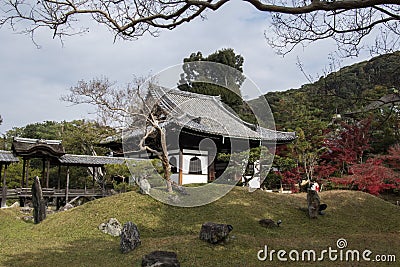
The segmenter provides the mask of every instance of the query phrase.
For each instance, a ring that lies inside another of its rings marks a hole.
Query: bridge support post
[[[49,188],[49,184],[50,172],[50,160],[47,160],[46,173],[46,188]]]
[[[61,186],[61,165],[59,165],[58,168],[58,178],[57,185],[57,189],[60,190]]]
[[[3,178],[2,194],[1,203],[1,208],[6,207],[7,193],[6,177],[6,173],[7,165],[5,165],[4,173]],[[3,165],[0,165],[0,180],[1,178],[2,169]]]
[[[69,165],[67,168],[66,186],[65,193],[66,203],[68,203],[69,191],[69,186],[70,174]]]
[[[26,181],[25,182],[25,187],[28,188],[29,171],[30,161],[28,158],[26,161],[26,173],[24,174],[25,176]]]
[[[23,168],[22,173],[21,184],[21,188],[24,188],[25,177],[26,173],[26,160],[27,159],[23,158]]]
[[[56,210],[59,210],[61,207],[61,198],[60,197],[56,197]]]

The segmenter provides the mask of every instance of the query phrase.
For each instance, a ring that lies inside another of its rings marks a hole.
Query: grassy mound
[[[323,262],[294,261],[280,262],[275,255],[273,262],[257,260],[257,252],[267,245],[269,249],[280,250],[314,250],[319,252],[330,247],[337,250],[336,241],[340,238],[345,238],[349,249],[362,251],[368,249],[372,251],[371,258],[378,254],[397,254],[400,247],[400,208],[366,193],[350,191],[329,191],[320,193],[321,201],[328,204],[327,214],[311,221],[305,212],[306,194],[276,194],[259,191],[251,193],[242,188],[236,188],[227,195],[210,205],[193,208],[178,208],[163,204],[147,196],[131,192],[93,201],[68,211],[51,215],[39,225],[24,222],[19,218],[23,216],[17,209],[0,210],[0,266],[140,266],[142,256],[154,250],[164,250],[175,251],[182,266],[279,266],[283,265],[300,266],[316,265],[321,266],[365,266],[369,264],[364,261],[356,262],[332,261],[326,256]],[[119,250],[119,239],[102,233],[97,228],[100,223],[107,221],[110,217],[115,217],[122,223],[131,221],[138,225],[143,245],[129,254],[121,254]],[[201,224],[208,221],[231,224],[234,228],[230,235],[231,239],[226,245],[210,245],[198,239]],[[284,223],[278,228],[267,229],[259,226],[258,221],[262,218],[281,219]],[[396,263],[386,263],[390,266],[398,266],[400,259],[399,253]],[[377,262],[371,262],[369,266],[375,266]]]

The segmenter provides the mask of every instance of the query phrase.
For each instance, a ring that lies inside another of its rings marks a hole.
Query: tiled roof
[[[8,151],[0,150],[0,163],[10,163],[17,162],[20,160],[16,157],[15,157],[11,151]]]
[[[117,157],[97,156],[83,155],[65,154],[58,159],[59,161],[62,165],[87,166],[101,166],[107,164],[121,164],[125,163],[126,158]]]
[[[12,149],[15,154],[19,156],[29,156],[33,157],[39,155],[45,155],[49,156],[58,157],[66,153],[65,152],[60,140],[50,140],[36,139],[26,138],[14,137],[12,145]]]
[[[14,154],[9,151],[4,151],[0,150],[0,163],[7,162],[17,162],[18,158],[13,155],[15,154],[25,156],[43,156],[43,155],[51,157],[62,165],[81,166],[102,166],[106,164],[122,164],[126,162],[125,158],[118,157],[96,156],[85,155],[65,154],[64,149],[62,145],[60,140],[43,140],[37,139],[21,138],[15,137],[13,141],[13,147],[12,147]]]
[[[170,114],[170,121],[175,123],[183,127],[196,131],[233,138],[242,138],[256,140],[260,140],[282,142],[289,142],[295,140],[296,136],[294,132],[282,132],[271,130],[253,125],[243,121],[226,107],[218,96],[211,96],[182,91],[174,89],[169,90],[165,88],[155,87],[150,91],[154,99],[160,99],[159,105]]]
[[[290,142],[294,141],[297,137],[295,132],[289,132],[277,131],[258,126],[257,128],[257,132],[262,136],[262,140],[276,140],[277,143],[281,142],[283,143]]]

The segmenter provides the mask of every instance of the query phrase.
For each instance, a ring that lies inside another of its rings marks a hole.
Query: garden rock
[[[148,182],[146,178],[141,178],[139,181],[140,193],[145,194],[149,194],[150,192],[151,186],[149,182]]]
[[[46,217],[46,205],[45,201],[43,197],[42,190],[40,183],[39,177],[37,175],[34,179],[34,182],[32,186],[32,197],[33,211],[34,223],[37,224],[44,220]]]
[[[23,221],[28,222],[34,222],[34,217],[32,216],[23,216],[22,219]]]
[[[142,263],[141,266],[144,267],[156,267],[154,266],[161,267],[180,267],[180,264],[177,258],[177,254],[175,252],[161,251],[154,251],[149,254],[145,255],[142,259]]]
[[[266,218],[259,220],[259,223],[262,227],[269,228],[279,227],[282,222],[281,220],[278,220],[276,224],[272,219],[264,219]]]
[[[15,202],[9,207],[12,208],[19,208],[20,207],[20,203],[19,202]]]
[[[313,190],[308,190],[307,195],[308,213],[310,218],[314,219],[317,218],[319,212],[320,200],[317,191]]]
[[[319,215],[325,215],[324,209],[325,211],[327,208],[327,204],[320,204],[319,209]]]
[[[21,207],[20,210],[21,213],[30,214],[32,212],[32,208],[30,207]]]
[[[98,227],[98,229],[105,233],[110,235],[116,237],[121,235],[122,227],[121,223],[115,218],[110,218],[108,222],[106,223],[101,223]]]
[[[133,250],[141,244],[140,235],[137,226],[133,223],[129,221],[129,222],[125,223],[122,229],[120,237],[121,237],[120,244],[120,249],[122,253],[127,253]]]
[[[229,234],[232,230],[233,229],[232,225],[224,224],[219,224],[211,222],[207,222],[202,225],[200,232],[200,239],[210,243],[215,244],[223,242],[227,240]]]
[[[71,209],[75,207],[71,204],[69,203],[68,202],[65,206],[60,209],[60,211],[66,211]]]

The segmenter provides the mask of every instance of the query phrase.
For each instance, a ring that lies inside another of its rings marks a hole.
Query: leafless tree
[[[138,152],[143,151],[150,152],[157,156],[161,161],[167,186],[168,192],[172,192],[171,171],[171,167],[169,162],[165,129],[162,124],[167,119],[166,115],[161,112],[157,105],[159,100],[148,97],[148,90],[152,83],[142,78],[135,79],[133,85],[128,85],[125,87],[117,87],[115,83],[110,82],[107,78],[103,77],[94,79],[88,82],[84,81],[79,81],[76,86],[70,88],[70,94],[61,97],[62,100],[75,104],[89,104],[96,107],[97,116],[104,124],[123,129],[129,139],[132,132],[136,133],[135,142],[132,139],[130,142],[134,142],[129,145],[131,152]],[[149,138],[157,140],[154,142],[148,142]]]
[[[291,51],[298,45],[303,45],[321,39],[333,38],[337,43],[339,49],[347,55],[356,55],[364,46],[362,42],[375,29],[377,33],[375,41],[369,47],[371,51],[380,52],[388,52],[399,48],[400,18],[400,4],[398,0],[282,0],[242,0],[260,11],[272,14],[271,31],[265,33],[267,41],[279,53],[285,54]],[[150,1],[140,0],[1,0],[1,10],[0,25],[10,24],[15,30],[18,23],[26,29],[22,31],[33,35],[38,28],[46,27],[52,30],[54,35],[61,37],[86,31],[79,22],[83,15],[88,15],[98,23],[106,25],[116,36],[125,39],[135,39],[147,33],[157,36],[161,29],[172,29],[184,23],[199,17],[205,18],[206,11],[214,11],[229,4],[230,0],[156,0]]]

